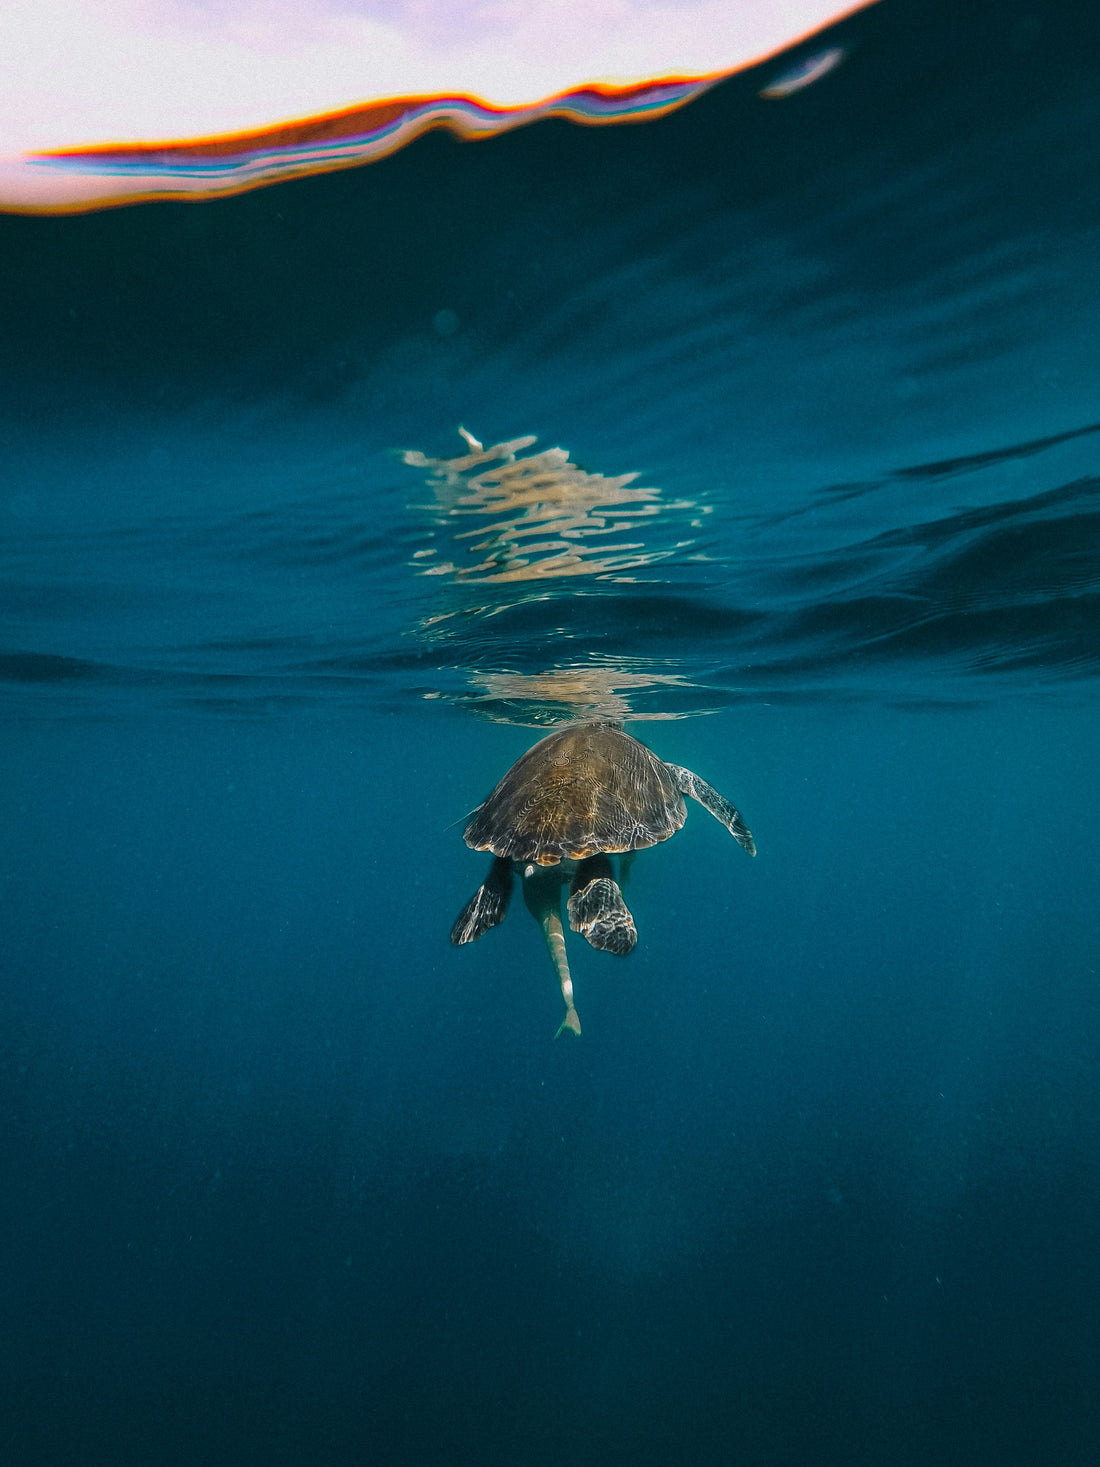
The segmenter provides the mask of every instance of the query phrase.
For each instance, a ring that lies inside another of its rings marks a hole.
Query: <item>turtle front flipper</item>
[[[554,1036],[558,1037],[567,1029],[577,1035],[581,1034],[580,1020],[573,1002],[573,988],[568,963],[560,911],[561,889],[561,876],[558,870],[528,866],[524,874],[523,888],[526,904],[539,924],[558,977],[566,1011],[565,1017]]]
[[[497,856],[491,866],[487,878],[461,912],[451,931],[452,944],[459,945],[477,940],[487,931],[502,921],[506,913],[512,889],[513,879],[512,863]]]
[[[633,949],[637,939],[635,924],[612,873],[611,863],[606,856],[600,855],[586,859],[580,863],[571,883],[568,910],[572,930],[581,933],[594,948],[625,956]]]
[[[707,782],[686,768],[668,763],[666,767],[675,780],[681,792],[693,798],[726,827],[741,846],[751,857],[757,853],[751,832],[737,809]]]

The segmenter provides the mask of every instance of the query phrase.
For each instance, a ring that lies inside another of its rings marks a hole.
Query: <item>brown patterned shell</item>
[[[467,845],[517,862],[551,866],[564,859],[579,860],[598,853],[626,852],[651,846],[671,837],[685,822],[685,801],[669,769],[647,748],[612,723],[593,723],[561,729],[540,741],[515,763],[472,817],[463,833]]]

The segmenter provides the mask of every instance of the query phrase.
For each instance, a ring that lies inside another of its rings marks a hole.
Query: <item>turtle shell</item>
[[[468,846],[519,862],[550,866],[564,860],[580,860],[599,853],[625,852],[652,846],[671,837],[687,818],[684,800],[671,772],[651,751],[615,724],[604,722],[570,726],[545,737],[516,762],[472,816],[463,834]]]

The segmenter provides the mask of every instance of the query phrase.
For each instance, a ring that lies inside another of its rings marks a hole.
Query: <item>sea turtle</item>
[[[516,870],[521,873],[526,903],[542,929],[561,987],[567,1013],[558,1031],[581,1033],[567,960],[561,916],[561,886],[569,880],[568,913],[571,929],[584,935],[593,947],[624,956],[636,943],[635,923],[624,901],[610,856],[621,856],[619,875],[623,881],[634,852],[668,839],[685,823],[685,795],[690,795],[722,823],[750,855],[755,855],[754,839],[736,808],[700,777],[678,765],[663,762],[615,721],[599,721],[567,726],[542,739],[514,764],[468,821],[464,842],[474,850],[491,851],[494,858],[486,879],[456,919],[450,940],[457,945],[475,941],[505,917]]]

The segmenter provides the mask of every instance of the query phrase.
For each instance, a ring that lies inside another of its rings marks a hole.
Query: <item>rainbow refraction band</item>
[[[431,129],[444,128],[465,140],[483,139],[551,116],[589,125],[640,122],[660,117],[692,100],[722,78],[719,74],[701,78],[672,78],[621,87],[588,85],[530,105],[499,107],[469,96],[397,98],[253,131],[172,142],[91,146],[30,155],[25,161],[35,169],[80,179],[81,189],[67,194],[63,185],[42,204],[28,206],[28,212],[65,212],[150,199],[206,198],[234,193],[294,177],[362,164],[391,154]]]

